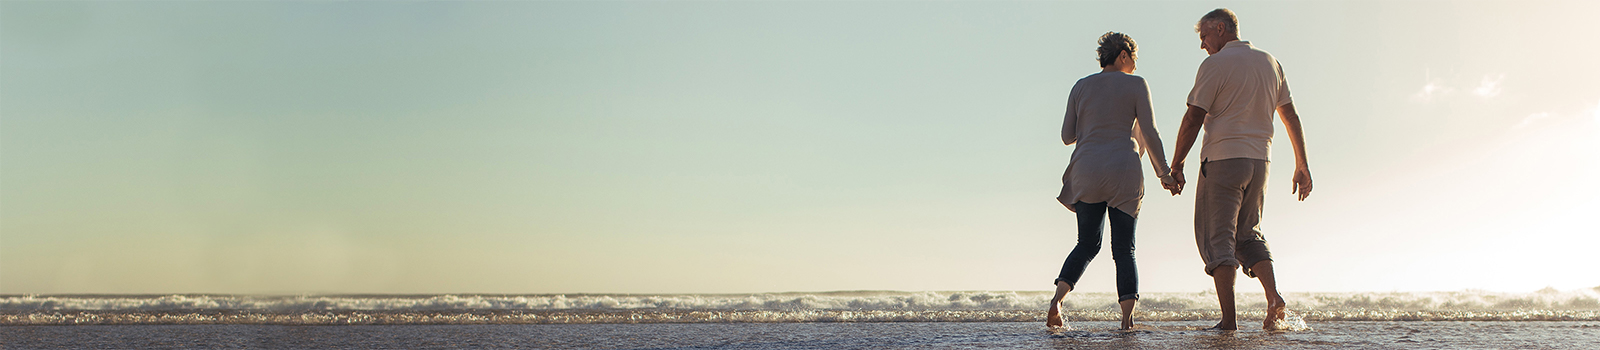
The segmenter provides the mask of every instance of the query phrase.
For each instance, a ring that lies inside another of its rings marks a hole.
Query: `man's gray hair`
[[[1238,21],[1234,12],[1225,8],[1219,8],[1205,14],[1196,25],[1196,32],[1199,32],[1201,27],[1208,23],[1219,23],[1223,25],[1223,31],[1238,37]]]

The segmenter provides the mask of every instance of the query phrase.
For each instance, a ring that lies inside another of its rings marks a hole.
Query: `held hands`
[[[1182,168],[1182,164],[1174,164],[1168,176],[1162,176],[1161,179],[1163,188],[1169,191],[1171,195],[1176,196],[1181,194],[1185,183],[1183,176]]]
[[[1312,190],[1312,181],[1311,174],[1308,168],[1303,166],[1297,166],[1293,176],[1293,186],[1291,192],[1293,194],[1298,194],[1298,200],[1302,201],[1307,198]]]
[[[1309,196],[1312,190],[1312,179],[1310,171],[1307,167],[1297,166],[1292,179],[1293,183],[1291,194],[1297,194],[1297,199],[1302,201]],[[1184,165],[1180,164],[1173,164],[1170,168],[1170,176],[1162,176],[1162,182],[1163,188],[1169,191],[1174,196],[1180,195],[1186,182],[1184,178],[1182,169]]]

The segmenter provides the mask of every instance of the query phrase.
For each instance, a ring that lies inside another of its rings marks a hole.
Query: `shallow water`
[[[1116,296],[1108,293],[1075,293],[1068,296],[1064,312],[1074,330],[1050,330],[1042,326],[1050,292],[1024,291],[901,292],[873,291],[793,293],[628,295],[624,294],[524,295],[447,294],[433,295],[0,295],[0,349],[113,349],[146,348],[292,349],[315,348],[366,349],[463,348],[614,349],[823,349],[1109,348],[1156,349],[1229,348],[1252,349],[1381,348],[1404,349],[1463,348],[1600,349],[1600,288],[1504,294],[1476,291],[1417,293],[1286,293],[1296,332],[1202,331],[1219,317],[1213,293],[1143,293],[1135,319],[1144,327],[1128,332],[1116,330]],[[1240,326],[1258,326],[1265,306],[1260,294],[1240,293]]]
[[[1033,291],[902,292],[885,291],[719,294],[608,295],[489,295],[467,294],[416,295],[299,295],[277,296],[243,295],[28,295],[0,296],[0,325],[175,325],[236,324],[259,325],[407,325],[647,323],[934,322],[1042,322],[1050,293]],[[1600,321],[1600,288],[1569,291],[1543,291],[1532,293],[1450,292],[1415,293],[1284,293],[1291,311],[1309,321]],[[1218,319],[1215,294],[1203,293],[1143,293],[1136,318],[1141,321],[1195,321]],[[1064,311],[1072,320],[1111,321],[1119,318],[1116,296],[1108,293],[1075,293],[1068,295]],[[1241,319],[1260,318],[1266,305],[1259,293],[1237,295]]]
[[[1312,330],[1289,332],[1238,331],[1228,332],[1202,330],[1207,321],[1147,322],[1134,331],[1115,331],[1115,322],[1072,322],[1073,330],[1050,330],[1035,322],[897,322],[875,323],[718,323],[459,325],[280,326],[276,325],[134,325],[106,326],[0,326],[0,347],[7,349],[114,349],[139,348],[298,349],[302,348],[397,349],[485,348],[496,349],[897,349],[924,348],[947,349],[1183,349],[1206,348],[1254,349],[1320,349],[1343,348],[1411,349],[1456,348],[1479,349],[1600,349],[1600,321],[1501,321],[1479,322],[1451,321],[1346,321],[1310,323]]]

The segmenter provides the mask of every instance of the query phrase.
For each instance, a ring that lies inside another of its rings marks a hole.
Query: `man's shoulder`
[[[1247,41],[1244,41],[1242,47],[1237,52],[1237,54],[1246,58],[1257,58],[1264,57],[1269,60],[1273,61],[1277,60],[1271,53],[1264,49]]]
[[[1228,47],[1215,54],[1208,56],[1202,63],[1202,70],[1209,68],[1217,68],[1239,66],[1253,66],[1264,63],[1271,64],[1276,63],[1276,58],[1266,51],[1246,42],[1246,45]]]
[[[1237,64],[1238,56],[1225,52],[1218,52],[1218,53],[1210,55],[1203,59],[1198,69],[1201,75],[1205,75],[1209,73],[1215,74],[1227,71],[1233,66]]]

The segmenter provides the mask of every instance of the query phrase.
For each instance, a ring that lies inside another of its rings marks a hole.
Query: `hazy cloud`
[[[1490,98],[1498,96],[1503,92],[1502,84],[1506,74],[1484,75],[1475,86],[1471,86],[1458,80],[1454,83],[1448,83],[1440,79],[1433,78],[1430,72],[1425,84],[1412,97],[1413,101],[1430,102],[1435,99],[1450,96],[1459,91],[1469,91],[1472,95],[1484,98]]]
[[[1500,83],[1504,78],[1504,73],[1496,76],[1484,76],[1481,82],[1477,88],[1473,89],[1474,94],[1481,97],[1494,97],[1501,93]]]
[[[1541,119],[1545,119],[1550,117],[1550,113],[1546,112],[1539,112],[1524,117],[1514,128],[1521,128],[1530,125],[1535,122]]]
[[[1426,102],[1431,100],[1438,96],[1442,96],[1450,94],[1454,89],[1448,87],[1436,81],[1430,81],[1421,88],[1419,92],[1413,95],[1413,99]]]
[[[1575,114],[1571,113],[1565,113],[1553,114],[1549,112],[1542,112],[1534,113],[1524,116],[1518,123],[1514,125],[1514,128],[1523,128],[1538,123],[1545,122],[1546,119],[1553,119],[1561,121],[1570,122],[1574,120],[1580,120],[1585,117],[1592,118],[1595,122],[1600,123],[1600,102],[1585,108],[1581,109],[1581,111]]]

